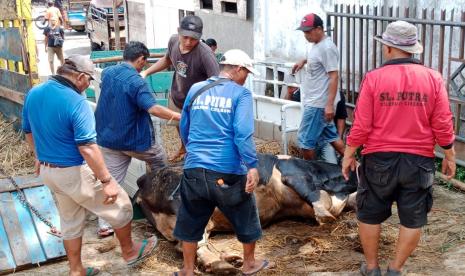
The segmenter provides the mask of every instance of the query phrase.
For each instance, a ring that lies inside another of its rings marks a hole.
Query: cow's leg
[[[330,211],[330,210],[332,206],[332,200],[330,196],[326,191],[320,190],[319,197],[320,198],[316,201],[312,202],[312,205],[314,209],[315,215],[316,220],[321,224],[334,221],[336,219]]]
[[[340,215],[347,204],[349,196],[339,195],[331,195],[332,205],[329,211],[333,216],[337,217]]]
[[[356,198],[357,192],[355,192],[351,193],[348,197],[348,200],[346,206],[348,209],[352,210],[356,210],[356,206],[357,206],[356,202]]]
[[[199,246],[197,250],[197,255],[198,263],[204,268],[206,272],[210,273],[223,275],[227,275],[231,274],[232,275],[237,274],[240,270],[236,268],[232,265],[220,257],[220,252],[218,252],[209,244],[208,240],[209,236],[209,232],[205,231],[202,240],[198,244]]]

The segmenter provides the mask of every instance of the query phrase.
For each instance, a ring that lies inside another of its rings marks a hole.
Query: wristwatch
[[[110,176],[104,179],[103,179],[99,181],[103,184],[106,184],[110,182],[112,178],[111,174]]]

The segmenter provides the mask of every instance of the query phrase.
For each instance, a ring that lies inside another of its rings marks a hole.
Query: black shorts
[[[380,224],[392,215],[391,210],[393,201],[397,202],[398,213],[401,225],[410,228],[419,228],[423,226],[427,223],[427,214],[431,209],[433,201],[432,196],[432,186],[434,179],[434,158],[411,154],[392,152],[381,152],[364,155],[359,169],[360,175],[360,182],[357,191],[357,217],[359,221],[368,224]]]
[[[347,113],[345,97],[343,92],[341,90],[340,92],[340,100],[337,104],[334,118],[335,122],[339,119],[344,119],[344,120],[348,117],[348,113]]]
[[[176,225],[174,231],[174,236],[181,241],[196,242],[201,240],[206,226],[216,207],[222,212],[232,225],[239,241],[243,243],[250,243],[256,241],[262,236],[262,232],[255,200],[254,194],[245,193],[246,175],[226,174],[200,168],[194,169],[185,169],[182,180],[180,192],[181,194],[181,205],[178,211]],[[222,179],[223,185],[218,185],[218,179]]]

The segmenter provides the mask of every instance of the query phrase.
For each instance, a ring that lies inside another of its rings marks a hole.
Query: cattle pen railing
[[[437,70],[442,74],[447,86],[452,111],[454,115],[454,123],[456,135],[455,145],[457,154],[457,163],[465,167],[465,131],[464,124],[465,110],[462,108],[465,102],[465,78],[464,74],[465,62],[464,52],[465,42],[465,12],[453,10],[449,11],[444,10],[426,9],[390,7],[343,5],[334,5],[334,12],[327,12],[326,28],[340,51],[340,89],[345,92],[349,114],[349,121],[353,119],[352,111],[355,105],[358,96],[360,84],[366,72],[382,65],[383,61],[381,45],[372,38],[376,35],[381,35],[386,26],[390,22],[401,19],[416,25],[418,29],[419,38],[424,50],[423,54],[415,56],[427,66]],[[440,150],[436,154],[442,158]]]

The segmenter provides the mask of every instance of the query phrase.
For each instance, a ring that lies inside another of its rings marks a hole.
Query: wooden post
[[[115,37],[115,50],[121,50],[120,39],[119,17],[117,2],[119,0],[113,0],[113,22]],[[111,36],[110,39],[111,41]],[[111,44],[110,41],[109,43]]]

